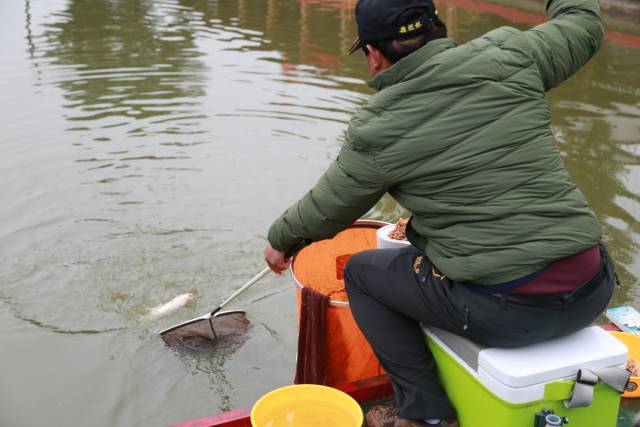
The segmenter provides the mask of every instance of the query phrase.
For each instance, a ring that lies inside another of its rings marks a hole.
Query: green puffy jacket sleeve
[[[550,20],[523,33],[532,51],[542,76],[546,90],[553,88],[572,75],[592,57],[601,45],[603,34],[602,18],[597,0],[545,0],[546,7]]]
[[[272,247],[284,253],[304,238],[315,241],[332,237],[338,232],[349,226],[364,214],[382,197],[387,188],[375,163],[375,153],[356,151],[346,142],[338,157],[311,190],[282,214],[271,226],[268,233],[268,239]]]

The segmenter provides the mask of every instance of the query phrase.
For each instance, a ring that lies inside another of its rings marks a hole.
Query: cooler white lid
[[[534,345],[517,348],[487,348],[480,351],[478,356],[478,365],[497,380],[510,387],[524,387],[530,385],[574,377],[580,368],[594,369],[622,365],[626,363],[627,357],[627,347],[619,340],[598,326],[592,326],[570,335],[550,340]]]

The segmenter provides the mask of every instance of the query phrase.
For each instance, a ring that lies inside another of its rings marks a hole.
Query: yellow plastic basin
[[[636,364],[640,364],[640,336],[624,332],[610,331],[610,333],[624,343],[628,349],[628,359],[635,359]],[[636,398],[640,397],[640,377],[632,375],[625,391],[623,394],[623,398]]]
[[[253,427],[361,427],[363,423],[363,413],[358,403],[349,395],[336,389],[326,386],[306,384],[299,384],[280,388],[272,391],[263,396],[256,402],[251,411],[251,423]]]

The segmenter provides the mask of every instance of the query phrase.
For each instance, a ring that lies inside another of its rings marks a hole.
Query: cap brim
[[[354,52],[362,47],[362,43],[360,39],[358,38],[356,38],[356,39],[351,47],[347,52],[347,55],[351,55]]]

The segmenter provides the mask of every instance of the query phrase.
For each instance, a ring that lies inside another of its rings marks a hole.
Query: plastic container
[[[378,221],[360,220],[331,239],[315,242],[301,250],[294,258],[290,268],[297,290],[298,319],[300,317],[301,289],[306,286],[329,295],[330,301],[326,315],[326,334],[327,352],[326,381],[327,385],[335,385],[380,375],[384,372],[372,350],[352,316],[344,288],[344,281],[341,270],[346,263],[348,256],[364,250],[377,248],[375,231],[388,223]],[[334,290],[326,292],[328,283]]]
[[[410,245],[410,242],[407,240],[399,240],[393,239],[389,237],[389,233],[395,228],[395,224],[388,224],[378,229],[376,233],[377,247],[380,248],[398,248]]]
[[[333,388],[319,385],[303,384],[283,387],[272,391],[261,397],[252,408],[250,416],[252,427],[361,427],[363,423],[363,414],[359,405],[350,395]]]
[[[635,359],[636,364],[640,365],[640,336],[624,332],[610,331],[609,333],[624,343],[628,350],[628,359]],[[640,377],[632,375],[625,391],[622,397],[629,398],[636,398],[640,397]]]
[[[627,349],[623,344],[601,328],[595,325],[568,336],[525,347],[509,349],[501,348],[483,348],[463,338],[432,328],[424,328],[428,345],[434,356],[439,376],[448,395],[456,409],[460,424],[465,427],[532,427],[536,415],[547,408],[560,417],[568,417],[571,425],[583,427],[615,427],[621,396],[619,392],[600,382],[594,388],[594,397],[589,407],[566,409],[562,403],[571,393],[578,369],[582,368],[593,369],[615,366],[623,366],[627,358]]]

